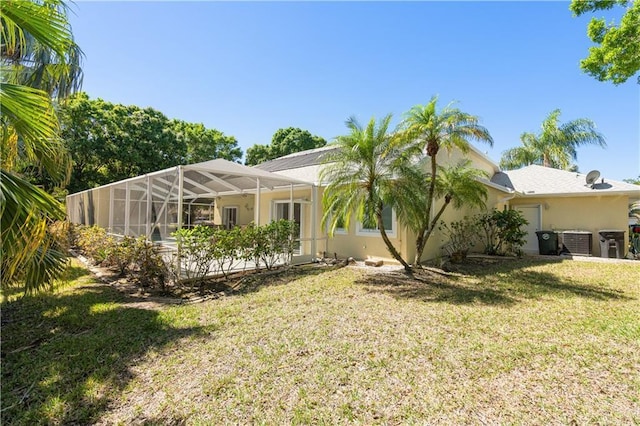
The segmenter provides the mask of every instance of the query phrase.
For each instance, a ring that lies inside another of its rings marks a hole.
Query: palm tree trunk
[[[431,179],[429,184],[429,188],[427,206],[425,214],[425,222],[429,224],[429,219],[433,205],[436,184],[437,162],[436,156],[438,152],[438,145],[429,143],[427,148],[427,152],[431,160]],[[427,229],[421,229],[416,240],[416,253],[413,264],[416,268],[420,266],[420,261],[425,246],[431,233],[432,226],[427,226]]]
[[[395,259],[403,265],[405,271],[410,272],[412,267],[404,260],[400,254],[393,245],[390,240],[388,236],[384,227],[382,216],[382,206],[376,209],[376,217],[379,230],[382,238],[389,251]]]
[[[438,221],[451,200],[450,196],[445,196],[445,202],[436,215],[430,225],[428,229],[422,234],[418,238],[416,244],[416,253],[414,261],[414,266],[419,265],[425,247]]]

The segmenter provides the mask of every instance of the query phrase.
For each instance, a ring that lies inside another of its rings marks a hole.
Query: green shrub
[[[129,236],[125,236],[121,239],[111,238],[110,243],[106,249],[106,257],[102,263],[105,266],[115,267],[121,275],[125,275],[129,271],[131,264],[135,261],[137,248],[136,239]]]
[[[442,221],[439,226],[439,230],[444,234],[447,239],[447,247],[451,260],[454,262],[460,261],[466,257],[470,248],[472,248],[479,239],[479,235],[477,231],[477,220],[465,216],[462,220],[451,222],[449,225]]]
[[[130,272],[133,279],[140,287],[147,288],[160,288],[165,291],[169,275],[169,268],[163,257],[161,252],[158,246],[146,240],[146,237],[139,237],[135,240],[134,249],[134,262],[135,268]]]
[[[56,241],[59,249],[65,252],[72,248],[76,246],[76,225],[73,224],[67,221],[54,221],[49,227],[49,231]]]
[[[522,254],[521,248],[526,242],[527,231],[522,228],[529,223],[518,210],[508,209],[500,211],[495,209],[490,212],[482,214],[476,216],[477,223],[484,233],[485,253],[492,255],[501,255],[514,254],[518,256]]]
[[[243,245],[245,241],[244,236],[244,230],[240,227],[235,227],[229,230],[221,229],[216,230],[213,234],[211,249],[214,262],[215,268],[226,278],[234,267],[238,266],[243,259]]]
[[[261,242],[260,256],[267,269],[271,270],[275,266],[281,262],[287,265],[291,263],[295,243],[294,238],[296,227],[294,221],[283,220],[275,221],[263,226],[260,235]]]
[[[81,253],[92,260],[95,264],[102,264],[107,259],[110,250],[115,242],[113,237],[112,237],[107,234],[106,230],[97,226],[93,226],[89,227],[79,227],[77,234],[77,246]]]
[[[197,284],[201,284],[206,277],[212,273],[212,267],[214,266],[215,254],[212,249],[212,245],[215,231],[216,230],[210,227],[198,225],[190,229],[182,228],[171,234],[176,238],[178,247],[177,264],[178,270],[175,277],[179,280],[183,277]]]

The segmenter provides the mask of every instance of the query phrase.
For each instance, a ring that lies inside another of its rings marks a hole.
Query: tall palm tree
[[[74,88],[73,80],[80,74],[73,64],[79,59],[75,55],[80,52],[73,42],[64,3],[57,0],[4,0],[0,2],[1,22],[1,58],[2,76],[0,82],[1,118],[0,146],[2,150],[0,191],[1,239],[0,255],[2,288],[23,281],[28,292],[52,282],[64,270],[64,255],[55,249],[55,238],[46,230],[51,220],[63,218],[65,214],[60,204],[42,190],[32,185],[15,172],[19,162],[35,165],[43,169],[52,178],[63,182],[68,176],[68,156],[58,136],[59,127],[51,96],[61,97]]]
[[[373,117],[364,128],[353,116],[345,123],[351,133],[337,137],[333,144],[337,149],[326,154],[324,159],[325,165],[320,176],[321,181],[328,183],[323,195],[323,203],[324,209],[323,224],[329,223],[329,231],[332,235],[339,223],[348,228],[352,215],[359,221],[364,223],[367,218],[374,217],[381,236],[391,255],[408,271],[412,268],[402,257],[390,240],[384,225],[382,212],[385,206],[395,207],[399,199],[409,197],[407,185],[397,185],[398,179],[411,173],[411,166],[403,157],[403,152],[400,147],[392,143],[392,136],[389,130],[391,115],[387,115],[378,122]]]
[[[488,130],[479,124],[479,117],[463,112],[449,104],[438,112],[437,105],[438,98],[434,95],[426,105],[417,105],[408,111],[402,124],[403,130],[400,134],[399,143],[405,146],[407,152],[420,157],[427,156],[430,172],[426,181],[428,191],[422,195],[426,197],[418,204],[422,206],[422,214],[414,213],[414,217],[421,216],[417,227],[413,227],[417,234],[416,241],[416,256],[413,265],[418,266],[425,246],[432,232],[431,214],[435,200],[442,193],[437,189],[438,174],[442,169],[438,167],[437,155],[443,149],[449,152],[453,149],[457,149],[466,154],[470,149],[470,141],[474,140],[487,143],[492,146],[493,140]]]
[[[569,170],[572,166],[571,162],[577,160],[577,147],[590,144],[606,147],[605,137],[596,130],[595,124],[590,120],[583,118],[573,120],[563,124],[559,124],[560,110],[556,109],[549,114],[542,123],[541,133],[535,134],[524,132],[520,138],[523,145],[504,151],[500,163],[501,168],[509,170],[529,165],[536,164],[554,168]]]

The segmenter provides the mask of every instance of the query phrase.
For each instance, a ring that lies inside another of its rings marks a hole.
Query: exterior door
[[[538,254],[539,252],[538,241],[536,231],[541,230],[541,212],[540,205],[535,205],[533,206],[514,206],[515,209],[521,212],[524,217],[528,222],[526,229],[527,233],[527,241],[522,249],[525,253],[532,254]]]
[[[223,224],[226,229],[231,229],[237,225],[237,213],[238,211],[237,207],[223,207]]]
[[[275,204],[274,220],[293,220],[296,225],[297,232],[295,236],[297,239],[294,244],[294,253],[299,255],[302,254],[301,249],[301,244],[300,239],[302,235],[303,224],[302,223],[302,207],[301,203],[293,203],[293,215],[290,214],[290,201],[276,201]]]

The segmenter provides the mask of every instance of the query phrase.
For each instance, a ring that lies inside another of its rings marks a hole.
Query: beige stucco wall
[[[466,216],[471,216],[493,208],[498,209],[503,209],[507,202],[507,198],[509,194],[491,187],[487,187],[487,192],[486,209],[464,207],[461,209],[455,209],[451,204],[447,207],[441,218],[445,223],[449,223],[463,219]],[[443,255],[442,247],[447,243],[447,237],[436,228],[425,247],[421,261],[431,260]],[[410,244],[408,248],[411,262],[415,256],[415,238],[410,231]],[[479,243],[471,250],[475,252],[481,252],[484,246]],[[443,201],[436,202],[436,210],[442,207]]]
[[[455,149],[450,152],[444,150],[440,150],[437,156],[438,164],[442,165],[449,164],[454,165],[464,158],[471,160],[471,166],[487,172],[489,179],[497,171],[498,171],[494,164],[489,161],[484,157],[480,155],[475,151],[471,150],[464,155],[460,150]]]
[[[382,259],[388,262],[395,262],[383,241],[379,235],[372,235],[362,236],[356,234],[356,221],[352,219],[349,228],[345,234],[336,233],[328,242],[328,251],[332,256],[335,252],[340,257],[351,256],[360,260],[370,258]],[[412,264],[415,256],[415,233],[398,223],[396,236],[390,239],[405,260]],[[430,238],[423,252],[422,261],[436,258],[442,255],[442,247],[446,242],[446,237],[436,228]],[[440,219],[446,222],[450,222],[462,219],[466,215],[470,216],[481,212],[480,209],[465,208],[458,210],[449,205]],[[502,208],[506,203],[505,198],[508,194],[488,186],[488,196],[486,204],[487,208]],[[438,201],[435,206],[436,212],[442,205],[443,201]]]
[[[604,229],[613,229],[625,231],[624,256],[627,252],[628,226],[628,210],[629,198],[625,196],[573,196],[575,197],[517,198],[510,201],[511,206],[526,205],[541,205],[541,215],[542,221],[541,226],[543,230],[554,230],[558,231],[569,230],[577,230],[588,231],[592,233],[592,254],[600,257],[600,244],[598,232]]]
[[[254,196],[251,194],[244,194],[242,195],[234,195],[218,197],[215,201],[214,215],[213,219],[215,224],[222,224],[222,212],[224,207],[237,207],[238,219],[237,225],[246,225],[254,221]]]

